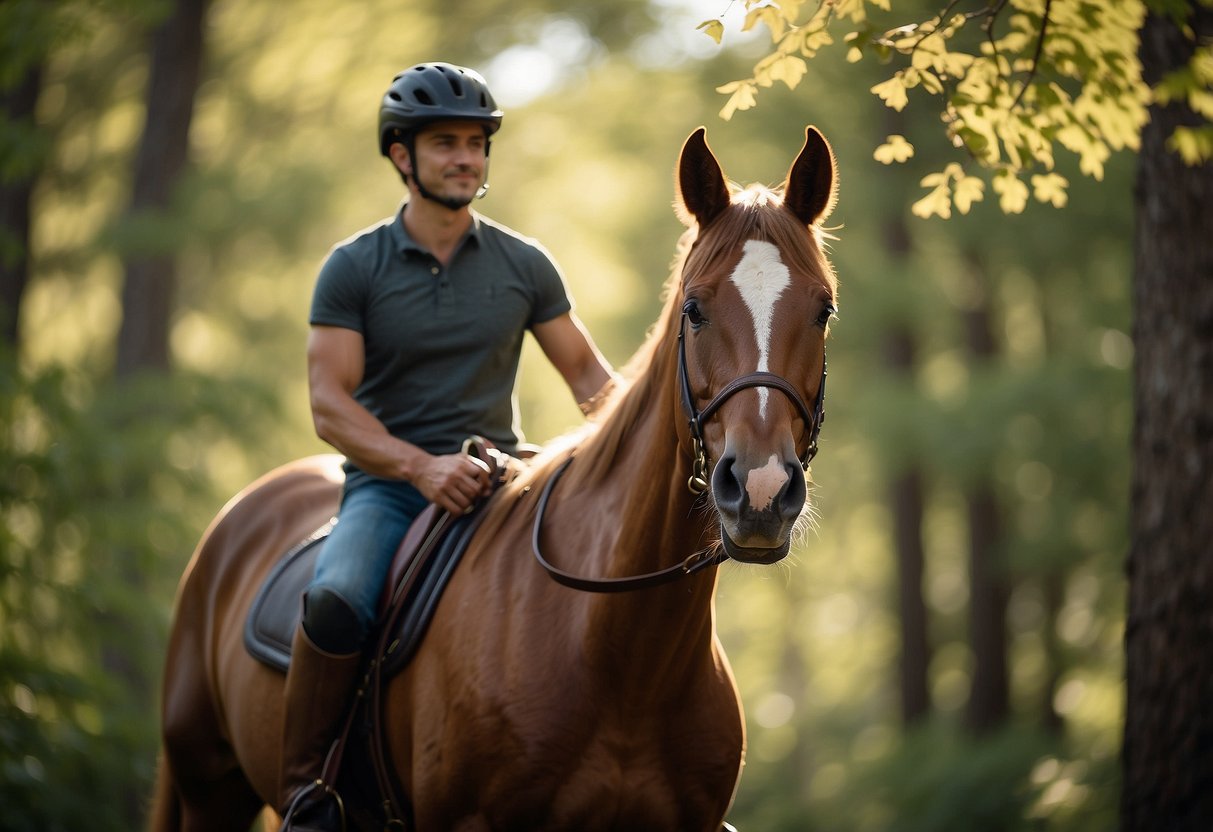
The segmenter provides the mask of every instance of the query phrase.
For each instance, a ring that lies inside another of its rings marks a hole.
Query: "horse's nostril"
[[[712,493],[717,505],[739,510],[741,506],[742,496],[742,486],[734,471],[736,457],[726,456],[721,459],[713,470],[712,479]]]
[[[781,496],[781,507],[783,514],[791,516],[798,516],[803,509],[807,498],[807,485],[804,474],[798,463],[794,465],[788,464],[787,471],[789,478],[788,483]]]

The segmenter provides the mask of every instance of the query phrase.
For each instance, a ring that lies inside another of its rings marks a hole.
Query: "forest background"
[[[1071,183],[1068,206],[1005,216],[990,202],[945,222],[912,216],[922,169],[876,162],[871,151],[889,135],[932,129],[932,112],[893,114],[868,92],[881,71],[822,55],[795,91],[766,90],[761,105],[721,122],[716,87],[744,74],[770,44],[732,32],[720,48],[694,27],[728,4],[647,0],[339,2],[93,0],[1,3],[4,206],[24,182],[32,194],[27,283],[9,295],[0,394],[0,828],[7,830],[129,830],[141,824],[156,760],[159,674],[175,585],[202,530],[227,499],[255,476],[292,458],[326,450],[309,427],[304,368],[307,308],[317,267],[333,243],[393,212],[404,192],[373,139],[378,100],[395,71],[421,60],[443,59],[480,68],[507,113],[493,150],[490,194],[476,209],[544,242],[564,268],[579,313],[612,363],[624,364],[655,318],[680,227],[672,212],[673,166],[683,139],[701,123],[731,179],[780,181],[810,122],[820,127],[837,151],[841,184],[831,255],[841,278],[840,318],[832,330],[828,419],[813,470],[819,526],[796,550],[791,568],[721,570],[717,620],[746,704],[750,755],[730,820],[743,830],[1108,830],[1116,825],[1122,718],[1129,439],[1132,422],[1130,308],[1132,155],[1114,154],[1100,183],[1058,164]],[[206,12],[187,162],[163,205],[142,209],[136,183],[146,119],[151,35],[176,5]],[[518,391],[527,438],[540,443],[579,423],[576,407],[529,343]],[[172,263],[165,308],[129,295],[142,263]],[[165,360],[140,360],[130,341],[164,326]],[[14,116],[28,66],[39,68],[31,122]],[[23,254],[7,213],[0,248],[7,274]],[[918,145],[925,164],[947,164],[946,152]]]

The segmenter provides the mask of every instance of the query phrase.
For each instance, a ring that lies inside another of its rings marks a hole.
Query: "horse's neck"
[[[647,400],[630,409],[632,424],[611,426],[615,429],[626,428],[626,437],[615,447],[589,442],[572,465],[593,464],[595,454],[612,453],[609,466],[601,477],[571,492],[563,487],[550,539],[568,541],[564,553],[567,564],[575,564],[579,574],[595,577],[624,577],[640,575],[671,567],[707,545],[708,512],[694,500],[686,485],[691,463],[675,434],[675,386],[672,378],[648,384]],[[619,594],[583,596],[590,646],[602,644],[606,653],[618,653],[625,644],[631,667],[652,667],[655,661],[677,676],[677,664],[692,656],[702,658],[712,639],[712,602],[716,570],[708,569],[660,587]]]

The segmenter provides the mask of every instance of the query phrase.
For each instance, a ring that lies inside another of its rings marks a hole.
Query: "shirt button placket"
[[[431,266],[431,272],[436,282],[436,292],[438,300],[438,304],[440,308],[449,309],[454,305],[454,297],[450,279],[449,272],[445,271],[439,264],[435,263]]]

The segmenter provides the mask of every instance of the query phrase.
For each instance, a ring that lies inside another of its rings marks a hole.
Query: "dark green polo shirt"
[[[365,346],[365,376],[353,395],[396,436],[434,454],[457,452],[466,436],[482,435],[504,450],[512,451],[521,440],[514,389],[524,334],[531,327],[569,312],[572,308],[560,270],[541,245],[477,214],[447,267],[410,238],[398,213],[335,246],[321,269],[312,301],[310,324],[349,328],[362,334]],[[347,488],[366,475],[347,462]]]

